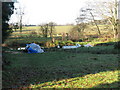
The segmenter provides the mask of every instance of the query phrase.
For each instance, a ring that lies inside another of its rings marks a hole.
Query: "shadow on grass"
[[[27,31],[28,32],[32,30],[22,30],[22,32],[26,32]],[[20,32],[20,30],[15,30],[17,31],[13,31],[16,32]]]

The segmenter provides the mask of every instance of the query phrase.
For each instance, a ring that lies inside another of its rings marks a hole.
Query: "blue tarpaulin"
[[[38,44],[32,43],[30,44],[26,44],[26,49],[28,52],[29,53],[43,53],[44,52],[42,48],[41,50],[41,48]]]

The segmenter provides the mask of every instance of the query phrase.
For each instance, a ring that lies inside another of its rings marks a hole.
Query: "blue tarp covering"
[[[28,52],[29,53],[43,53],[44,52],[42,48],[41,50],[41,48],[38,44],[32,43],[30,44],[26,44],[26,49]]]

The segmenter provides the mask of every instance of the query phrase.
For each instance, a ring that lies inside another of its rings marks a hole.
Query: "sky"
[[[84,5],[85,7],[85,2],[89,0],[18,0],[19,3],[17,3],[16,2],[15,7],[19,7],[19,4],[22,8],[22,10],[24,10],[23,20],[23,24],[34,24],[36,25],[50,22],[54,22],[58,24],[69,24],[74,23],[72,24],[76,23],[75,20],[79,15],[79,11]],[[11,21],[10,19],[11,24],[13,21],[13,23],[18,21],[19,20],[18,15],[15,14],[11,16]]]
[[[32,24],[36,25],[43,24],[51,22],[55,22],[54,23],[63,25],[64,24],[76,24],[75,20],[80,14],[80,10],[81,8],[86,6],[87,3],[94,1],[96,2],[97,1],[111,1],[109,0],[16,0],[20,3],[15,3],[15,7],[19,8],[19,6],[24,10],[23,20],[22,18],[23,25],[24,24]],[[14,14],[11,17],[10,23],[15,23],[19,21],[19,17],[18,16],[20,15]],[[19,10],[18,8],[17,12],[19,12]],[[15,13],[16,13],[16,11],[14,12]]]

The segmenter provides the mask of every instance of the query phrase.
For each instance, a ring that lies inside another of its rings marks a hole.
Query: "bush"
[[[18,48],[20,45],[19,41],[16,40],[12,42],[7,44],[9,46],[7,47]]]
[[[59,44],[59,41],[57,40],[55,40],[54,44],[57,45]]]
[[[33,31],[31,32],[30,33],[30,37],[37,36],[37,32]]]
[[[59,45],[63,46],[67,44],[66,43],[65,41],[59,41]]]
[[[118,41],[114,46],[115,49],[120,49],[120,41]]]
[[[72,41],[71,40],[67,40],[69,41],[66,41],[66,45],[70,46],[68,45],[74,45]]]
[[[7,59],[9,58],[5,58],[7,57],[3,54],[2,59],[2,69],[5,70],[7,66],[10,66],[11,62]],[[4,51],[3,50],[3,52],[4,52]]]
[[[38,32],[32,31],[30,34],[36,35],[37,33]]]

